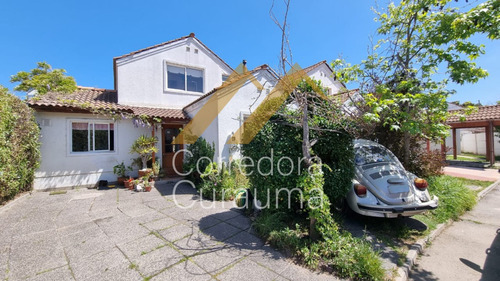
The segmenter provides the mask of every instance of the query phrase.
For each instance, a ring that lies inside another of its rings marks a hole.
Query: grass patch
[[[369,243],[361,239],[353,237],[350,233],[340,231],[333,233],[329,233],[328,239],[324,239],[313,241],[307,236],[307,229],[300,225],[306,225],[304,218],[291,217],[281,212],[274,212],[266,210],[259,215],[253,225],[257,233],[275,247],[296,258],[299,262],[312,269],[319,269],[329,272],[334,272],[339,276],[345,278],[350,278],[356,280],[384,280],[385,276],[385,272],[382,266],[378,253],[374,252]]]
[[[68,192],[65,190],[60,190],[56,191],[52,191],[48,194],[51,195],[58,195],[65,194]]]

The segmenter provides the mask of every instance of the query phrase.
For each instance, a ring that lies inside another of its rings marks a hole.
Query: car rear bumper
[[[437,197],[434,197],[433,200],[423,203],[411,205],[395,205],[397,206],[389,205],[368,205],[357,203],[357,207],[360,213],[368,216],[381,217],[389,217],[408,216],[412,216],[424,212],[428,210],[435,210],[438,206],[438,201]]]

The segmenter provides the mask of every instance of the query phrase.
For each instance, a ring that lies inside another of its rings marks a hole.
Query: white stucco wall
[[[307,75],[313,79],[321,81],[321,85],[326,88],[330,88],[331,90],[331,94],[333,94],[338,93],[341,88],[343,87],[341,83],[340,82],[335,80],[329,67],[324,64],[322,64],[308,72]]]
[[[186,105],[195,100],[205,93],[222,84],[222,75],[229,75],[232,71],[229,67],[197,41],[195,38],[190,37],[185,39],[120,59],[116,60],[117,89],[119,94],[118,99],[119,104],[156,107],[181,108]],[[185,91],[168,89],[166,85],[166,63],[203,70],[204,76],[204,84],[203,93]]]
[[[100,180],[116,181],[117,176],[113,174],[113,167],[123,161],[126,166],[130,165],[131,159],[139,156],[136,154],[129,154],[129,150],[134,140],[143,134],[149,136],[151,135],[151,128],[145,127],[135,128],[131,120],[122,120],[114,122],[115,138],[115,151],[111,152],[93,153],[70,153],[71,120],[112,120],[105,118],[99,118],[98,116],[90,114],[76,114],[41,112],[34,113],[41,128],[41,165],[35,174],[34,189],[39,190],[54,188],[85,186],[94,185]],[[158,144],[159,152],[156,156],[161,157],[161,145]],[[130,174],[133,176],[137,175],[137,170]]]
[[[461,134],[462,143],[461,147],[463,152],[466,152],[481,155],[486,155],[486,138],[485,133],[474,133],[468,130],[464,130],[463,134]],[[495,155],[500,155],[500,147],[499,138],[495,135],[494,142],[494,147]]]
[[[260,93],[257,88],[252,82],[248,81],[237,91],[233,97],[204,132],[202,135],[209,143],[215,143],[215,153],[214,160],[219,163],[223,162],[227,162],[231,159],[237,159],[240,157],[239,148],[226,144],[230,136],[239,129],[242,124],[242,116],[251,114],[260,104],[278,81],[271,75],[268,70],[261,70],[253,74],[254,76],[264,88]],[[192,119],[201,107],[206,103],[209,97],[187,108],[186,112]]]

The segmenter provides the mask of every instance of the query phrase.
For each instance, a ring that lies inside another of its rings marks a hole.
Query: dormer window
[[[203,76],[203,70],[186,67],[167,64],[167,88],[186,91],[203,93],[203,83],[204,85]]]

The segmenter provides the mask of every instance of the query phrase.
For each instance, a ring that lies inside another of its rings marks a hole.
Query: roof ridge
[[[190,38],[190,37],[195,38],[194,35],[194,33],[190,33],[189,35],[167,41],[157,44],[147,47],[141,49],[116,57],[112,58],[115,60],[119,59],[133,55],[149,50],[162,46],[169,44],[185,39]]]
[[[314,69],[320,65],[325,63],[326,65],[326,60],[322,60],[322,61],[316,63],[310,66],[303,69],[306,72],[308,72]]]
[[[115,92],[117,91],[113,89],[99,88],[95,87],[81,86],[77,85],[77,89],[80,90],[87,90],[104,91]]]
[[[500,107],[500,104],[495,104],[497,105],[492,105],[476,106],[476,107],[478,110],[484,108]],[[453,111],[462,111],[466,108],[460,108],[462,109],[457,109],[449,110],[450,112]],[[478,112],[474,112],[472,114],[476,113]]]

